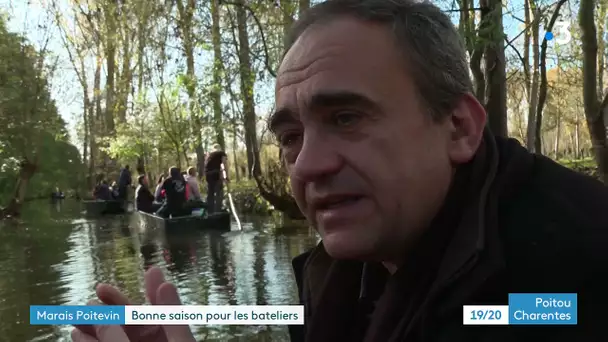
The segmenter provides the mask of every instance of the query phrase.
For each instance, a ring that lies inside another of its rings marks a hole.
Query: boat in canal
[[[122,214],[127,212],[128,204],[130,204],[126,201],[120,200],[107,200],[109,201],[101,200],[82,200],[85,210],[88,215],[105,215]]]
[[[169,231],[183,231],[200,230],[231,231],[231,213],[228,211],[223,211],[204,215],[196,214],[185,216],[167,218],[163,218],[159,216],[141,211],[137,211],[141,224],[148,228],[163,229]]]

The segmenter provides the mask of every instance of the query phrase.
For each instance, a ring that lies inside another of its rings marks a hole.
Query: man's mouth
[[[336,195],[319,198],[311,204],[314,211],[317,223],[322,224],[325,228],[323,229],[331,229],[348,222],[357,221],[362,219],[369,214],[370,205],[365,199],[365,196],[347,194],[349,195]]]
[[[354,204],[364,197],[360,195],[348,195],[333,195],[319,198],[313,202],[313,207],[315,211],[322,211],[338,209]]]
[[[316,205],[316,210],[328,210],[335,209],[349,205],[351,205],[360,200],[363,196],[341,196],[339,197],[334,197],[323,200]]]

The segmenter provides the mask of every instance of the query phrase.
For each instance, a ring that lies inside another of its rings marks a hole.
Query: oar
[[[229,187],[228,182],[224,182],[226,183],[226,188],[229,201],[230,208],[239,228],[239,230],[242,230],[242,226],[236,211],[230,191]],[[223,162],[221,165],[222,176],[224,181],[228,180],[227,179],[227,176],[225,168]]]

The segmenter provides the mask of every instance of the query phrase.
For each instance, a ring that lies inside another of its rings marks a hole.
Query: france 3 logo
[[[563,45],[567,44],[571,41],[572,37],[570,29],[571,23],[568,21],[556,21],[553,26],[552,31],[545,31],[543,26],[540,29],[540,39],[544,38],[548,41],[550,45],[556,44],[557,45]]]

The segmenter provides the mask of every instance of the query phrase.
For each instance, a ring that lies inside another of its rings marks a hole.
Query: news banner
[[[103,306],[53,306],[35,305],[30,307],[30,325],[79,325],[92,324],[115,325],[304,325],[304,306],[192,306],[188,305],[172,306],[153,305]],[[564,293],[542,294],[509,294],[508,305],[463,305],[463,325],[577,325],[577,294]]]

